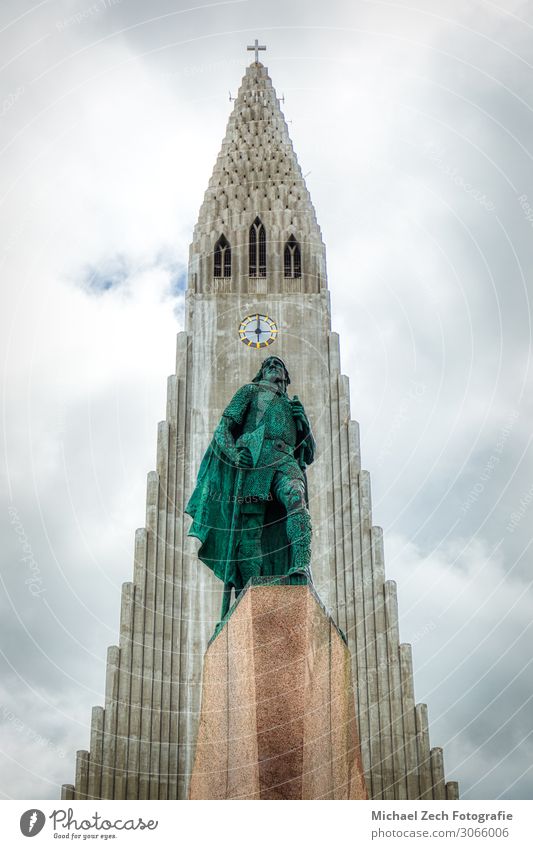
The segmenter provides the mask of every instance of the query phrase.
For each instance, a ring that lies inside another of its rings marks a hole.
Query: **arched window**
[[[301,253],[299,244],[293,235],[291,235],[285,245],[284,254],[284,276],[287,278],[301,278]]]
[[[249,276],[254,277],[266,277],[266,234],[264,226],[257,216],[250,229],[249,238]]]
[[[223,234],[222,234],[215,245],[214,252],[214,278],[231,277],[231,248],[229,243]]]

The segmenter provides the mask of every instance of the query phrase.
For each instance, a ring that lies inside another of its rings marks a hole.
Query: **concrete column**
[[[181,377],[176,384],[176,452],[174,457],[175,479],[174,489],[175,507],[173,511],[174,533],[174,543],[172,557],[172,595],[168,597],[172,606],[171,633],[169,646],[171,667],[170,673],[169,716],[169,754],[168,777],[168,799],[178,799],[179,746],[180,736],[179,708],[180,702],[181,639],[183,564],[183,543],[184,521],[183,511],[184,501],[184,459],[186,455],[187,436],[185,428],[186,416],[186,383]]]
[[[347,636],[348,627],[353,624],[353,610],[354,578],[353,569],[354,555],[352,545],[352,508],[350,494],[349,442],[348,429],[350,412],[349,405],[349,382],[347,377],[339,374],[338,381],[340,467],[342,510],[342,524],[344,559],[344,619],[345,625],[344,632]]]
[[[377,677],[377,655],[374,590],[373,585],[371,531],[372,524],[371,507],[370,478],[368,472],[362,470],[359,474],[359,495],[362,572],[365,629],[366,673],[368,693],[369,727],[369,740],[371,767],[371,798],[381,799],[383,791],[381,769],[376,770],[376,765],[382,762],[381,747],[378,686]]]
[[[118,704],[118,692],[120,657],[120,650],[118,646],[109,646],[107,654],[104,728],[101,795],[102,799],[114,799],[115,760]]]
[[[359,488],[360,454],[358,435],[358,428],[355,422],[350,422],[349,434],[350,452],[350,501],[352,510],[351,525],[353,560],[352,566],[353,570],[354,594],[350,624],[347,636],[352,656],[352,667],[363,765],[367,779],[367,787],[371,786],[370,773],[371,769],[369,740],[370,738],[368,700],[365,622],[363,580],[363,568],[360,525],[360,507]]]
[[[418,704],[415,708],[415,714],[417,737],[417,742],[420,788],[420,798],[424,800],[429,800],[433,798],[433,794],[432,789],[433,785],[431,772],[430,751],[428,724],[427,705],[423,704]]]
[[[103,707],[99,706],[92,707],[91,730],[90,755],[88,778],[88,798],[101,799],[101,787],[103,755],[104,721],[105,712]]]
[[[340,429],[339,416],[339,388],[338,379],[340,371],[340,358],[338,334],[330,333],[328,339],[330,386],[330,431],[331,443],[330,447],[331,455],[331,483],[333,498],[331,520],[334,530],[335,572],[335,592],[332,599],[338,624],[343,631],[347,630],[346,612],[345,570],[344,549],[343,540],[344,536],[342,510],[342,487],[339,433]]]
[[[129,582],[122,585],[120,629],[120,660],[118,688],[117,734],[115,760],[115,782],[113,799],[126,799],[128,748],[128,743],[130,727],[132,671],[132,651],[134,604],[134,584]]]
[[[173,630],[174,611],[173,607],[174,593],[175,526],[176,522],[176,467],[178,460],[177,419],[177,381],[174,375],[168,382],[167,407],[167,418],[169,425],[167,499],[166,535],[164,557],[164,581],[165,587],[163,617],[163,637],[162,680],[160,776],[159,799],[169,799],[170,727]]]
[[[459,786],[457,781],[448,781],[446,784],[446,798],[449,800],[455,800],[459,799]]]
[[[159,479],[157,472],[153,471],[148,474],[146,519],[147,537],[146,577],[144,603],[145,607],[144,624],[144,649],[142,679],[141,724],[139,755],[139,799],[150,799],[151,736],[154,663],[154,624],[155,618],[158,521]]]
[[[413,670],[411,646],[407,644],[401,644],[399,649],[402,697],[402,707],[405,754],[407,776],[407,799],[418,799],[420,792],[418,769],[418,759],[416,733],[416,727]]]
[[[158,521],[155,569],[154,608],[154,653],[151,724],[150,789],[150,799],[159,799],[159,790],[161,771],[161,741],[163,666],[163,650],[165,598],[167,590],[165,578],[167,518],[168,506],[169,424],[165,421],[158,424],[157,468],[159,480],[158,495]]]
[[[196,543],[186,536],[185,517],[180,555],[181,560],[180,653],[179,723],[178,736],[179,743],[177,779],[177,799],[187,798],[188,788],[188,780],[192,766],[192,749],[195,741],[199,711],[200,693],[201,663],[204,647],[201,619],[195,618],[196,612],[199,570],[201,565],[196,556]],[[180,366],[180,385],[182,375],[185,393],[184,430],[187,440],[187,455],[196,474],[199,465],[201,452],[205,446],[200,447],[195,430],[192,426],[189,398],[190,384],[190,365],[194,340],[189,337]],[[185,505],[191,490],[191,478],[192,470],[184,467],[182,471],[182,504]]]
[[[128,750],[126,799],[137,799],[139,790],[139,765],[142,701],[142,684],[144,649],[144,623],[145,609],[144,598],[146,574],[147,530],[143,528],[136,531],[135,540],[134,570],[133,625],[132,656],[132,673],[130,697],[129,741]]]
[[[384,590],[385,574],[384,570],[383,537],[381,528],[373,526],[371,530],[372,556],[372,587],[375,604],[377,671],[381,752],[381,761],[374,764],[374,772],[381,770],[382,780],[382,799],[394,799],[393,750],[388,668],[387,637]]]
[[[88,782],[89,752],[85,750],[79,750],[76,754],[76,772],[74,798],[77,800],[82,800],[87,798]]]
[[[433,788],[433,799],[442,800],[446,799],[446,791],[444,773],[443,750],[439,747],[431,748],[430,755],[431,769]]]
[[[394,799],[407,799],[406,769],[402,715],[402,697],[399,658],[399,639],[398,616],[396,585],[394,581],[387,581],[384,586],[385,594],[385,613],[387,633],[387,647],[389,674],[390,697],[392,732],[394,780]]]

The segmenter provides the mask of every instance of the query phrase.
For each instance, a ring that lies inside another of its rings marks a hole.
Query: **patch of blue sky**
[[[82,278],[82,285],[87,289],[96,294],[105,292],[120,287],[127,279],[129,275],[129,269],[124,257],[117,255],[97,265],[93,265],[89,264],[84,268]]]
[[[171,270],[170,289],[172,296],[180,295],[185,292],[187,285],[187,267],[180,265],[172,269]]]

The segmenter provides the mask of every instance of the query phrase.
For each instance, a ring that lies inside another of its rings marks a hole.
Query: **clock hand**
[[[259,337],[262,331],[261,332],[260,321],[259,316],[257,316],[257,325],[255,329],[255,332],[257,335]]]

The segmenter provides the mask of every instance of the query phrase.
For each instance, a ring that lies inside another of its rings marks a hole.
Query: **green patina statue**
[[[221,620],[229,610],[232,587],[237,597],[250,578],[261,576],[289,576],[290,583],[305,583],[310,579],[311,525],[308,507],[305,469],[314,460],[315,444],[304,408],[298,398],[289,399],[286,389],[291,380],[282,359],[272,356],[265,360],[253,381],[238,390],[226,408],[200,466],[196,487],[185,510],[194,519],[188,534],[201,540],[198,556],[224,583]]]

